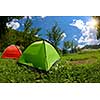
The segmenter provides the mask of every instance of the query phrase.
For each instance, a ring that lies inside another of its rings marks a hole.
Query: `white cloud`
[[[24,16],[23,19],[27,19],[27,16]]]
[[[39,37],[39,35],[37,34],[34,36]]]
[[[47,16],[41,16],[41,18],[45,18]]]
[[[84,46],[85,45],[80,45],[80,44],[76,47],[79,48],[83,48]]]
[[[81,36],[78,41],[79,44],[83,42],[85,42],[84,36]]]
[[[6,24],[9,29],[10,27],[15,30],[19,28],[20,26],[21,25],[17,22],[12,21]]]
[[[24,23],[22,23],[22,26],[24,26]]]
[[[12,19],[12,21],[18,21],[18,19]]]
[[[75,38],[73,39],[76,41],[79,39]]]
[[[76,42],[78,39],[77,40],[77,35],[74,35],[73,38]]]
[[[32,16],[29,16],[29,19],[32,19]]]
[[[82,30],[84,27],[84,22],[81,20],[75,20],[74,18],[73,23],[69,24],[76,27]]]
[[[29,17],[29,19],[32,19],[32,16],[28,16],[24,16],[23,19],[27,19]]]
[[[75,35],[72,37],[77,37],[77,35]]]
[[[98,44],[98,40],[90,39],[87,40],[87,45],[94,45]]]
[[[91,22],[89,21],[85,23],[81,20],[74,20],[72,21],[74,22],[69,25],[74,26],[81,30],[81,36],[78,41],[76,37],[73,38],[79,43],[77,44],[81,47],[87,45],[95,45],[100,43],[99,39],[98,41],[97,38],[96,34],[97,32],[97,31],[95,27],[91,26]],[[84,45],[79,45],[82,44]]]
[[[61,41],[63,41],[66,36],[66,34],[64,33],[61,35],[62,37]]]

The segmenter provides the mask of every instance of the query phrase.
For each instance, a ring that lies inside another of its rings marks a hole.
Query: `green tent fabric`
[[[39,69],[48,71],[55,62],[60,59],[60,56],[59,55],[53,46],[49,43],[43,40],[44,41],[38,41],[33,43],[27,47],[25,51],[24,51],[22,55],[19,59],[18,62],[24,64],[31,66],[32,66]]]

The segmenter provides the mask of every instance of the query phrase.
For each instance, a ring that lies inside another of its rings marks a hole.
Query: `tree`
[[[22,37],[21,42],[22,40],[22,45],[26,48],[28,45],[37,40],[40,40],[40,38],[36,36],[38,36],[38,32],[42,29],[40,28],[33,28],[32,25],[32,21],[31,18],[30,20],[28,16],[27,19],[25,23],[24,24],[24,30],[21,37]]]
[[[63,34],[64,32],[60,30],[62,29],[59,28],[57,23],[55,23],[51,30],[52,31],[47,30],[47,34],[46,34],[49,41],[57,50],[57,47],[60,43],[61,39],[65,36]]]
[[[24,16],[0,16],[0,40],[2,36],[2,35],[6,33],[7,32],[7,28],[6,23],[11,21],[11,20],[15,18],[15,19],[19,19],[23,17]]]
[[[72,42],[66,41],[64,41],[64,49],[67,49],[72,48],[73,45]]]
[[[30,33],[32,24],[31,18],[30,20],[28,16],[27,19],[25,23],[24,24],[24,32]]]
[[[27,18],[26,22],[24,24],[24,31],[19,32],[19,31],[8,28],[8,32],[4,35],[3,36],[2,41],[0,38],[0,51],[3,51],[7,46],[12,44],[16,44],[16,42],[19,42],[20,44],[23,48],[23,50],[30,44],[35,41],[37,40],[41,40],[39,39],[41,38],[37,37],[36,36],[40,30],[42,28],[32,28],[32,21],[31,20]]]
[[[68,53],[68,52],[72,53],[76,52],[76,46],[73,42],[72,40],[72,42],[68,41],[64,41],[63,48],[63,54]]]

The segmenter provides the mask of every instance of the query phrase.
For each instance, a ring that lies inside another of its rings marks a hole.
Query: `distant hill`
[[[87,45],[82,48],[83,49],[99,49],[100,48],[100,44],[98,45]]]

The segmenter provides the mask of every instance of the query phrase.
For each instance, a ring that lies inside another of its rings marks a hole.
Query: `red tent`
[[[17,59],[21,56],[22,52],[21,51],[18,47],[14,45],[11,45],[7,47],[2,54],[1,58],[12,58]]]

